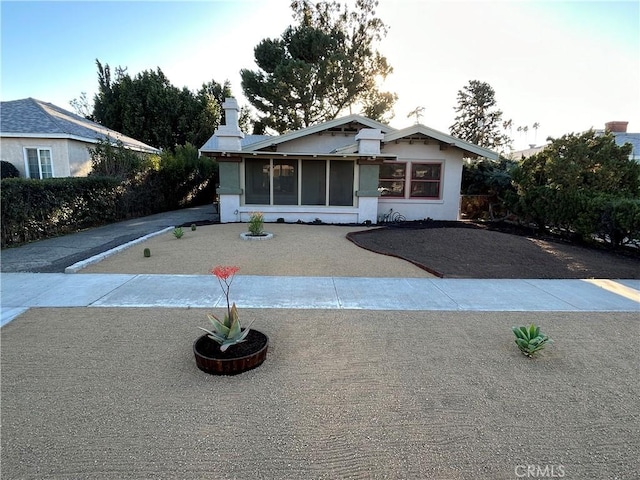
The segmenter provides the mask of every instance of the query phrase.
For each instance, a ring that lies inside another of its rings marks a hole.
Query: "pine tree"
[[[511,140],[500,128],[503,124],[502,117],[502,111],[496,108],[495,91],[488,83],[475,80],[471,80],[468,85],[459,90],[457,95],[458,105],[455,109],[457,113],[454,124],[450,128],[451,135],[483,147],[499,151],[510,144]]]

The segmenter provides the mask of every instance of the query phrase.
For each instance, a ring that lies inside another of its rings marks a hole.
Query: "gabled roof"
[[[63,138],[95,143],[99,140],[120,140],[125,147],[142,152],[157,153],[159,150],[146,144],[65,110],[50,103],[44,102],[31,98],[0,102],[0,136],[7,137]]]
[[[421,124],[417,124],[404,129],[391,132],[385,135],[383,142],[387,143],[398,140],[417,135],[422,135],[436,140],[445,144],[475,155],[495,160],[499,159],[499,154],[493,151],[463,140],[433,129]]]
[[[243,150],[248,146],[274,137],[267,135],[246,135],[240,140],[241,144],[241,147]],[[219,151],[218,142],[218,137],[213,134],[201,148],[200,150],[205,152],[212,151]]]
[[[282,135],[270,137],[262,141],[248,145],[243,151],[254,151],[269,147],[314,134],[337,128],[352,123],[357,123],[366,128],[379,129],[384,133],[395,131],[392,127],[359,115],[354,114],[338,118],[324,122],[305,128],[287,133]]]

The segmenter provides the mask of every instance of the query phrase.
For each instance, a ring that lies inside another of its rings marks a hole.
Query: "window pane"
[[[379,190],[382,196],[404,197],[404,191],[405,181],[379,181]]]
[[[354,162],[350,161],[339,161],[331,160],[330,164],[329,205],[336,206],[352,206],[354,191],[353,187],[354,179]]]
[[[439,182],[412,182],[411,187],[411,197],[424,197],[439,198]]]
[[[38,153],[36,149],[26,149],[27,155],[27,159],[29,171],[29,177],[35,179],[40,179],[40,174],[38,158]]]
[[[385,163],[380,166],[379,182],[378,189],[382,196],[404,197],[405,180],[406,168],[406,164],[402,163]]]
[[[245,185],[246,189],[245,196],[245,202],[248,204],[259,204],[266,205],[270,204],[269,177],[270,164],[269,160],[255,159],[247,159],[245,165]]]
[[[298,201],[298,192],[297,183],[298,179],[297,170],[297,160],[274,160],[273,182],[274,198],[274,204],[279,205],[297,205]]]
[[[440,164],[413,164],[412,167],[412,178],[420,180],[440,180]]]
[[[387,164],[389,163],[380,165],[380,171],[379,178],[382,179],[405,178],[405,164]]]
[[[326,161],[322,160],[309,160],[302,162],[302,170],[301,201],[302,205],[326,205]]]
[[[40,158],[40,162],[42,174],[42,178],[49,178],[53,177],[51,157],[51,153],[50,150],[39,150]]]

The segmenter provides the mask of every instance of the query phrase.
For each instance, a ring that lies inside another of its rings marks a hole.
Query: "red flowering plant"
[[[240,269],[236,266],[217,266],[210,270],[210,271],[217,279],[222,289],[226,299],[227,311],[222,321],[218,319],[215,315],[208,314],[208,318],[213,326],[212,330],[198,327],[208,333],[208,337],[220,344],[220,351],[224,352],[231,346],[244,341],[249,333],[249,326],[242,330],[235,301],[231,306],[229,300],[229,291],[235,275]]]

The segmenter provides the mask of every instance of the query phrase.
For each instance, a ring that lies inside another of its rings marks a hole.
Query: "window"
[[[270,177],[270,160],[257,160],[246,160],[245,167],[246,204],[270,204]]]
[[[52,157],[50,149],[25,148],[25,152],[27,173],[28,178],[38,179],[49,178],[53,177]]]
[[[385,163],[380,166],[379,181],[379,190],[382,196],[391,197],[405,197],[405,191],[406,169],[406,163]]]
[[[412,164],[410,195],[413,198],[440,198],[441,168],[441,164],[426,163],[424,164]]]
[[[273,174],[273,203],[276,205],[297,205],[298,201],[298,183],[297,166],[298,162],[295,160],[273,160],[274,167]]]
[[[329,205],[334,206],[353,206],[354,180],[354,162],[348,161],[340,161],[330,160],[329,201]]]
[[[311,205],[354,206],[354,196],[355,161],[335,160],[245,159],[245,203],[260,205]]]
[[[301,205],[326,205],[326,161],[322,160],[302,160],[301,185],[302,185],[301,194]]]

